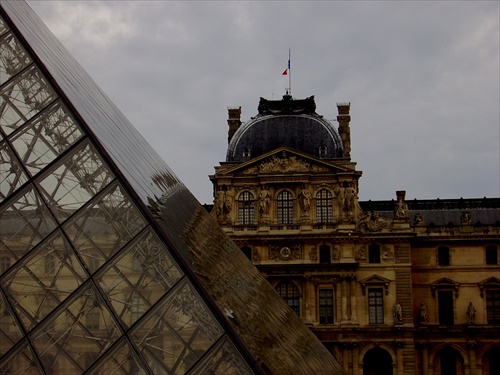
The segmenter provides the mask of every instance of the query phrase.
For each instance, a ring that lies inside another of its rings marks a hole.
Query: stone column
[[[351,311],[351,322],[354,324],[358,324],[356,309],[356,281],[354,275],[351,279],[350,284],[350,291]]]
[[[341,282],[342,284],[341,291],[342,289],[342,315],[341,324],[343,323],[347,323],[348,319],[347,312],[347,285],[345,277],[344,279],[343,277]]]

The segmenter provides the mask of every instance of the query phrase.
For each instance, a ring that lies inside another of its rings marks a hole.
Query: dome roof
[[[290,95],[285,95],[282,100],[271,101],[261,98],[259,105],[259,114],[238,128],[229,143],[226,161],[244,161],[261,155],[283,146],[287,146],[314,156],[329,159],[343,158],[343,152],[341,138],[333,125],[315,112],[314,96],[300,100],[292,99]]]

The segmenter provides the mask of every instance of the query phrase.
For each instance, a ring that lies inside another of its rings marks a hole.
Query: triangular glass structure
[[[0,25],[0,374],[164,374],[343,373],[337,363],[226,236],[185,187],[23,1],[1,1]]]

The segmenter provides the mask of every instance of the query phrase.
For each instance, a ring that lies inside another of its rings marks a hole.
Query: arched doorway
[[[500,348],[492,348],[487,352],[483,358],[483,375],[495,375],[500,374]]]
[[[392,375],[393,373],[392,357],[386,350],[379,348],[373,348],[366,353],[363,359],[363,375]]]
[[[464,375],[464,368],[463,359],[459,352],[454,349],[449,347],[443,349],[438,352],[434,366],[435,374],[444,375]]]

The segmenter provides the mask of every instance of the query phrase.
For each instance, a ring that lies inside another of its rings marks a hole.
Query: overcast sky
[[[202,203],[212,203],[212,186],[208,176],[227,154],[227,107],[241,106],[243,122],[257,114],[258,98],[280,99],[288,86],[288,77],[282,75],[291,48],[291,90],[295,99],[315,95],[318,113],[331,120],[337,119],[336,102],[351,102],[351,156],[363,174],[360,183],[360,200],[396,199],[395,190],[407,190],[407,199],[500,197],[500,190],[499,47],[500,41],[498,1],[188,1],[35,1],[27,2]]]

